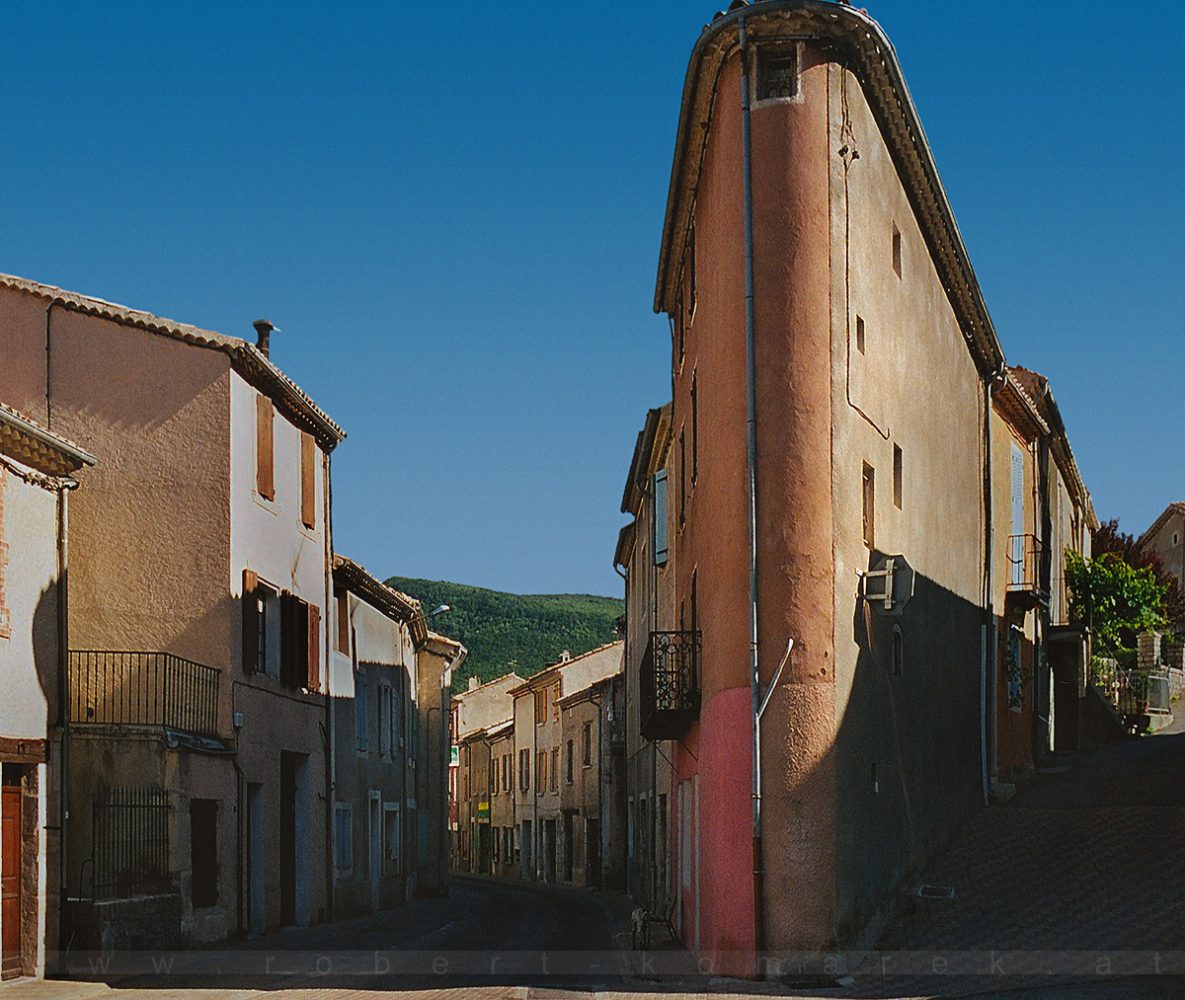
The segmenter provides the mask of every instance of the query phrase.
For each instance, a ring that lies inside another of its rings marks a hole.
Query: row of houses
[[[443,892],[447,875],[448,691],[465,648],[430,629],[430,613],[334,551],[330,457],[345,435],[341,428],[273,363],[270,323],[258,322],[253,343],[31,281],[0,275],[0,735],[3,976],[38,974],[71,949],[137,947],[205,942],[391,906],[418,892]]]
[[[623,642],[617,640],[575,657],[564,653],[559,661],[525,680],[515,672],[481,685],[471,677],[469,689],[453,697],[451,726],[457,757],[450,780],[453,865],[460,871],[587,887],[624,888],[628,845],[625,815],[625,693],[623,683]]]
[[[628,472],[615,563],[626,578],[624,677],[627,888],[644,906],[671,917],[685,945],[713,971],[751,975],[763,955],[871,945],[895,902],[969,813],[1005,796],[1053,751],[1078,747],[1090,636],[1070,620],[1062,567],[1067,549],[1088,555],[1096,517],[1047,379],[1005,359],[892,45],[866,11],[820,0],[737,2],[706,27],[693,49],[682,99],[653,306],[670,319],[672,400],[648,412]]]

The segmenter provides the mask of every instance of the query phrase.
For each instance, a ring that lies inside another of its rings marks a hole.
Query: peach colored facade
[[[751,974],[755,951],[813,951],[871,944],[895,897],[991,788],[998,751],[1012,759],[1035,740],[1036,702],[1018,722],[993,710],[1000,683],[989,640],[1008,604],[1004,556],[1009,535],[1007,423],[996,418],[990,392],[1008,370],[891,46],[866,13],[834,3],[772,1],[720,15],[696,42],[684,91],[654,307],[672,318],[671,515],[674,629],[698,636],[698,718],[675,738],[671,843],[677,895],[676,917],[684,941],[715,971]],[[750,620],[755,620],[760,699],[791,640],[794,648],[760,722],[760,840],[755,839]],[[889,556],[904,556],[913,571],[912,597],[884,615],[873,600],[877,570]],[[1089,520],[1089,497],[1076,479],[1072,519]],[[1033,514],[1022,530],[1049,542],[1052,523]],[[1046,449],[1068,456],[1060,424],[1045,435]],[[757,585],[750,591],[750,480]],[[754,458],[748,459],[749,389],[753,394]],[[1026,635],[1031,647],[1041,628],[1030,612]]]

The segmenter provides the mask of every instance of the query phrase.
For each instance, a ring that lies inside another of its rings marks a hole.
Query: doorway
[[[585,876],[586,885],[590,887],[600,886],[601,878],[600,819],[591,818],[586,819],[585,844],[586,871]]]
[[[296,822],[297,778],[298,764],[295,753],[281,751],[280,783],[279,841],[280,855],[280,920],[282,927],[296,924]]]
[[[574,813],[565,811],[563,818],[563,877],[565,882],[572,882],[574,878]]]
[[[370,889],[371,909],[376,912],[380,907],[382,860],[382,832],[381,825],[382,819],[381,798],[379,792],[371,792],[369,806],[368,845],[368,873]]]
[[[2,930],[2,950],[0,954],[0,978],[8,979],[20,976],[23,971],[21,922],[21,875],[23,866],[22,835],[22,797],[19,770],[12,765],[3,765],[3,786],[0,790],[0,887],[0,926]]]
[[[544,827],[545,851],[545,881],[549,883],[555,883],[557,879],[557,824],[555,819],[547,819]]]
[[[266,929],[266,903],[264,869],[266,858],[264,831],[264,802],[263,785],[258,783],[247,783],[248,813],[248,929],[251,934],[262,934]]]

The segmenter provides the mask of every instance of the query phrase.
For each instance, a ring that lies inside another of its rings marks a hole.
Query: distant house
[[[0,979],[43,974],[57,948],[60,912],[57,888],[67,863],[60,837],[62,812],[63,750],[68,739],[60,679],[66,663],[68,534],[68,501],[77,470],[96,461],[89,453],[7,406],[0,405],[0,830]]]
[[[1167,571],[1176,577],[1179,586],[1185,590],[1185,502],[1174,502],[1169,504],[1163,512],[1139,538],[1140,548],[1157,556]]]

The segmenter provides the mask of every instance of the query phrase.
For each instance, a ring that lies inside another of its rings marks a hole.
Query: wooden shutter
[[[305,431],[301,433],[301,511],[302,523],[310,529],[316,526],[316,464],[317,448],[313,436]]]
[[[343,588],[335,589],[337,632],[336,648],[347,655],[350,651],[350,633],[349,610],[348,591]]]
[[[293,594],[285,592],[281,596],[281,680],[286,686],[297,688],[304,686],[307,673],[308,644],[307,605]]]
[[[253,673],[257,667],[259,654],[258,643],[259,632],[258,577],[253,570],[243,569],[242,617],[242,668],[244,673]]]
[[[320,645],[319,641],[321,620],[320,611],[318,607],[310,605],[307,611],[307,689],[312,692],[320,692]]]
[[[257,488],[259,495],[269,500],[275,500],[274,475],[274,410],[272,402],[268,397],[259,394],[257,401]]]

